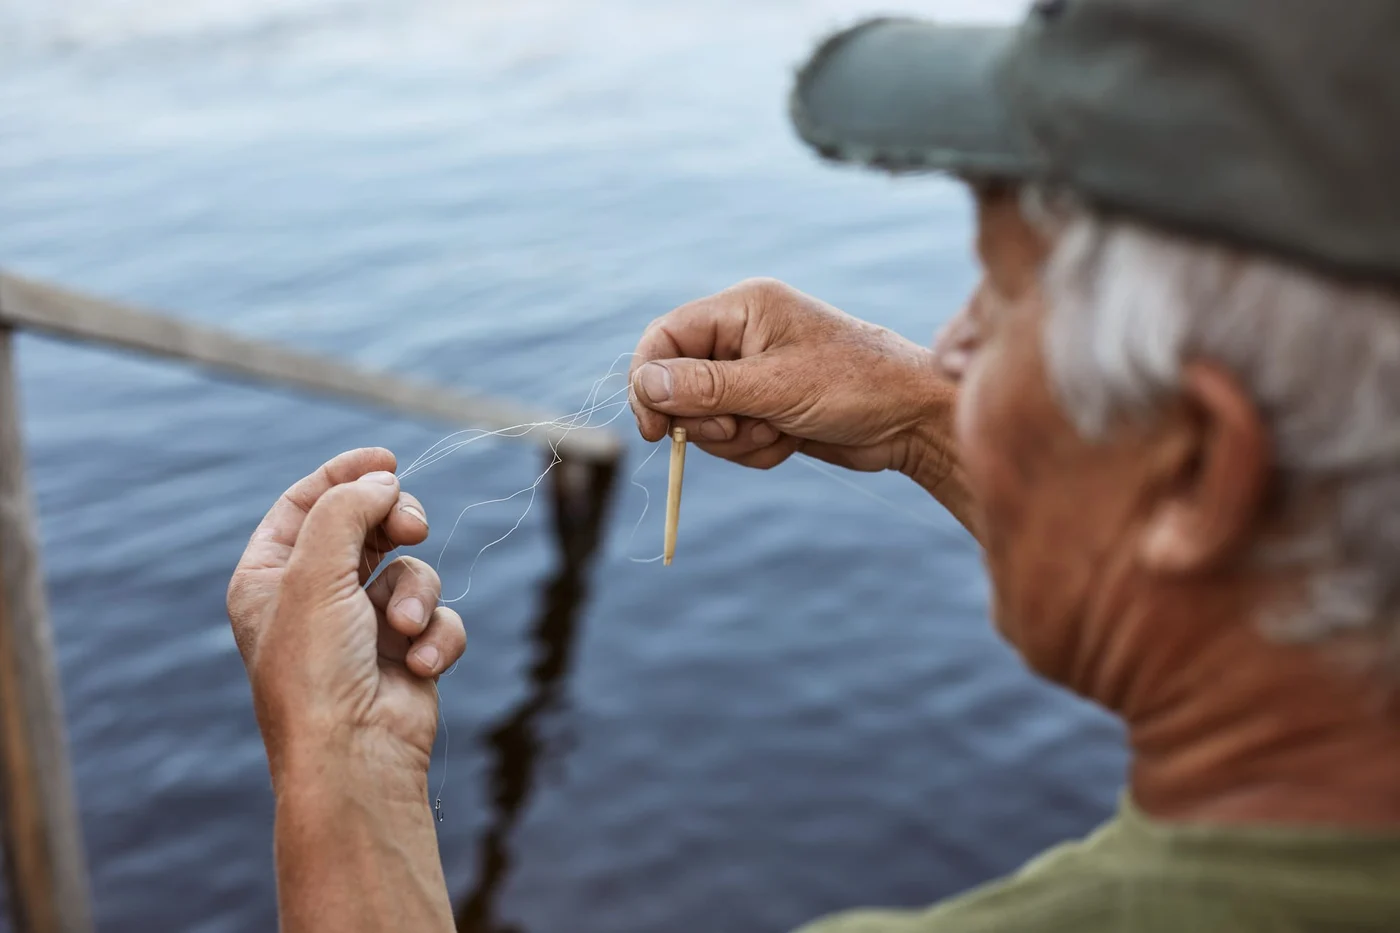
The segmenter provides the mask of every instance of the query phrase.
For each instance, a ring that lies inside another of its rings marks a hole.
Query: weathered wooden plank
[[[0,833],[3,837],[10,906],[17,933],[90,933],[93,929],[80,825],[72,792],[59,685],[49,627],[37,539],[26,482],[10,331],[0,326]]]
[[[0,325],[27,329],[67,339],[116,346],[190,363],[215,372],[263,383],[278,384],[341,400],[360,402],[422,418],[493,431],[526,424],[542,425],[522,432],[522,436],[542,446],[551,444],[566,456],[598,461],[612,460],[620,454],[619,440],[606,431],[583,428],[569,430],[545,424],[555,419],[505,401],[463,395],[241,337],[0,272]]]

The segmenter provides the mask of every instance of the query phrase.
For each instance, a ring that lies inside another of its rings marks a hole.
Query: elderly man
[[[1090,838],[1052,850],[1012,877],[923,912],[857,912],[816,923],[810,933],[902,933],[956,931],[1394,931],[1400,928],[1400,722],[1392,695],[1400,667],[1400,124],[1400,7],[1388,0],[1352,0],[1342,11],[1307,0],[1044,0],[1018,30],[942,28],[905,21],[873,21],[830,40],[802,72],[792,106],[800,134],[826,155],[897,170],[940,169],[968,181],[976,199],[981,286],[930,351],[772,281],[749,282],[664,315],[644,333],[633,373],[637,423],[650,441],[682,423],[710,454],[767,468],[798,452],[855,470],[902,470],[945,505],[981,542],[993,584],[995,624],[1035,672],[1113,710],[1127,725],[1133,764],[1119,814]],[[346,454],[291,491],[260,530],[232,586],[231,611],[249,667],[278,794],[277,855],[285,930],[451,929],[424,785],[436,707],[429,680],[463,650],[460,620],[434,605],[438,581],[426,567],[401,559],[363,594],[364,548],[419,541],[427,532],[421,511],[391,477],[388,453]]]

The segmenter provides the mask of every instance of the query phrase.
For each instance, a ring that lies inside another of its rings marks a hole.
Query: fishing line
[[[893,512],[918,523],[941,531],[946,530],[947,524],[939,522],[929,516],[918,514],[852,480],[825,463],[806,456],[791,459],[885,507]]]
[[[637,478],[642,470],[656,455],[665,445],[658,443],[653,445],[652,451],[633,472],[630,478],[630,485],[640,489],[644,496],[643,508],[628,540],[627,547],[630,551],[631,546],[647,515],[650,505],[650,491],[645,485],[639,482]],[[665,558],[663,553],[651,558],[629,558],[632,562],[644,564],[654,563]]]
[[[477,552],[469,568],[466,588],[459,596],[443,600],[443,604],[452,604],[465,598],[470,592],[477,564],[486,551],[510,537],[522,524],[533,508],[538,488],[556,466],[563,462],[558,453],[557,444],[562,441],[562,437],[550,439],[551,461],[531,484],[507,496],[468,505],[459,514],[438,555],[436,567],[440,567],[449,546],[467,512],[482,506],[510,501],[522,495],[529,495],[526,506],[509,530],[484,546]],[[607,421],[595,426],[587,422],[577,427],[601,427],[611,423],[621,416],[629,403],[625,400],[617,403],[605,403],[597,408],[607,408],[616,405],[619,409]],[[572,426],[563,432],[566,436]],[[618,394],[628,391],[624,388]]]
[[[450,605],[466,598],[471,592],[476,566],[486,551],[502,543],[519,529],[534,507],[538,487],[563,460],[559,453],[559,444],[574,430],[605,427],[619,418],[630,407],[631,383],[600,399],[604,386],[611,378],[628,375],[616,369],[618,363],[637,354],[624,353],[616,357],[605,375],[594,381],[580,410],[558,419],[526,423],[494,430],[468,429],[454,432],[438,440],[399,473],[400,481],[436,464],[465,447],[489,438],[518,438],[541,429],[554,432],[548,439],[551,457],[544,470],[528,485],[508,495],[470,504],[460,511],[439,552],[434,567],[439,570],[449,547],[468,512],[484,506],[509,502],[528,495],[524,509],[507,531],[479,549],[468,568],[466,587],[459,595],[441,600],[442,605]],[[946,531],[948,527],[928,516],[924,516],[853,481],[828,465],[800,455],[797,462],[897,514],[920,524]],[[658,443],[632,472],[628,482],[643,493],[643,507],[627,541],[626,550],[630,550],[650,510],[651,499],[650,488],[639,480],[640,474],[665,445]],[[447,780],[448,726],[438,684],[434,681],[443,733],[443,771],[434,803],[434,813],[439,822],[443,821],[442,796]],[[632,563],[649,564],[662,561],[663,555],[648,558],[628,557]],[[609,413],[605,420],[594,424],[594,417],[600,413]],[[440,676],[451,676],[461,660]]]
[[[629,407],[630,397],[617,401],[619,395],[630,395],[630,384],[598,402],[603,385],[612,377],[626,374],[616,372],[617,363],[636,354],[624,353],[615,358],[607,373],[593,383],[581,409],[576,413],[556,420],[528,423],[495,430],[469,429],[452,433],[434,443],[399,474],[401,481],[471,444],[489,437],[520,437],[539,428],[559,431],[558,436],[549,438],[551,458],[544,471],[527,487],[508,496],[469,505],[460,512],[438,556],[435,569],[439,569],[448,547],[467,512],[484,505],[509,501],[528,492],[529,496],[526,507],[509,531],[478,550],[469,569],[466,588],[460,596],[441,600],[443,606],[459,601],[470,593],[476,565],[486,550],[502,542],[519,528],[532,509],[538,486],[562,460],[557,447],[569,433],[577,428],[602,427],[617,419]],[[434,689],[443,731],[442,772],[432,808],[438,822],[443,822],[442,796],[447,782],[450,733],[438,681],[434,680]],[[607,420],[597,425],[592,424],[594,414],[613,408],[617,409]],[[441,676],[450,676],[457,668],[459,661]],[[634,471],[632,479],[634,485],[639,485]],[[649,500],[649,492],[642,486]],[[649,462],[654,452],[643,463]]]
[[[561,437],[577,427],[598,427],[590,424],[592,414],[621,395],[630,392],[630,385],[619,390],[600,403],[595,400],[603,384],[612,377],[625,374],[616,371],[617,362],[637,354],[629,352],[616,357],[605,375],[594,382],[582,407],[578,412],[556,420],[526,423],[491,431],[480,429],[467,429],[450,434],[436,442],[400,473],[400,479],[429,466],[463,447],[489,437],[501,437],[514,438],[521,437],[539,428],[562,430]],[[441,445],[464,435],[471,436],[440,449]]]
[[[433,682],[443,734],[442,773],[434,804],[434,812],[439,823],[445,821],[442,809],[442,795],[447,781],[448,767],[448,755],[450,740],[450,734],[438,684],[436,680]]]

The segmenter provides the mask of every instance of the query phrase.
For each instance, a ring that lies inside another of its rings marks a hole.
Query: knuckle
[[[448,643],[453,653],[459,654],[465,650],[467,638],[463,621],[455,612],[448,610],[450,617],[450,624],[447,628],[447,637]]]
[[[665,342],[664,336],[666,329],[673,319],[675,312],[670,312],[653,319],[644,329],[636,347],[636,353],[629,366],[629,371],[634,374],[645,363],[665,355],[662,347]]]
[[[711,362],[705,361],[694,369],[692,375],[691,393],[695,401],[704,408],[711,409],[719,405],[724,396],[725,380],[723,370]]]
[[[464,649],[466,641],[465,627],[460,615],[448,607],[440,606],[433,612],[431,620],[432,638],[444,652],[459,652]]]
[[[763,276],[747,278],[736,287],[752,298],[762,302],[786,296],[789,288],[784,282],[775,278]]]
[[[408,556],[400,558],[405,570],[410,578],[421,587],[436,592],[440,590],[441,586],[440,576],[435,568],[420,559]]]
[[[746,280],[741,287],[741,291],[748,316],[751,320],[783,318],[799,303],[795,300],[801,295],[793,287],[782,281],[771,277],[760,277]]]
[[[366,508],[365,493],[368,491],[364,484],[351,482],[339,485],[328,490],[315,505],[309,515],[308,520],[329,521],[337,526],[349,523]]]
[[[333,512],[338,513],[346,510],[352,506],[355,500],[355,492],[349,484],[334,485],[324,493],[318,501],[313,511],[319,511],[323,513]]]

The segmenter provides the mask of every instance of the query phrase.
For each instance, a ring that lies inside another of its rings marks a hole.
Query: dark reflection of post
[[[535,655],[528,673],[529,691],[524,699],[484,733],[492,759],[489,775],[492,818],[478,845],[478,875],[472,888],[457,908],[456,923],[459,933],[520,933],[519,927],[497,924],[496,901],[508,876],[512,860],[508,842],[535,785],[538,767],[544,763],[540,753],[550,751],[541,737],[541,717],[560,706],[576,639],[576,624],[586,593],[586,573],[598,545],[617,470],[617,463],[599,464],[564,462],[554,468],[552,488],[555,525],[562,558],[558,571],[543,589],[543,605],[531,632]]]

